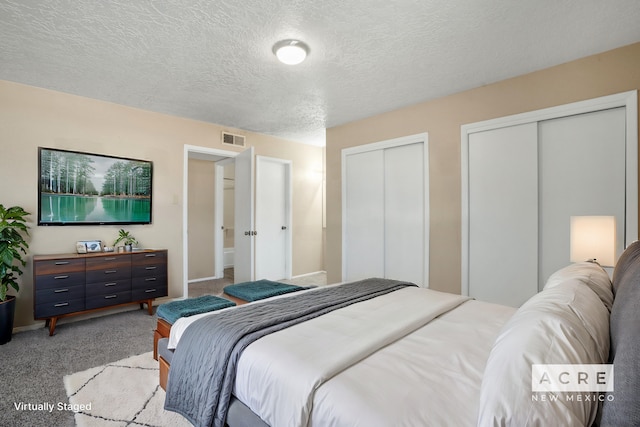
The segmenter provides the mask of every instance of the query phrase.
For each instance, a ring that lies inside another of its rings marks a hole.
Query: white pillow
[[[550,276],[543,289],[551,288],[569,279],[577,279],[581,281],[596,293],[610,312],[612,307],[614,298],[612,284],[608,274],[599,264],[585,261],[571,264],[557,271]]]
[[[506,323],[495,342],[486,365],[480,392],[480,408],[478,426],[514,426],[591,425],[595,418],[599,402],[579,400],[559,399],[555,401],[534,401],[531,385],[531,370],[533,364],[606,364],[609,348],[609,313],[596,294],[578,280],[566,280],[541,292],[522,305],[510,320]]]

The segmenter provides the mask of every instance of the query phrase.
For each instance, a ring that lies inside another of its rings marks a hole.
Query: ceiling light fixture
[[[277,42],[273,47],[273,52],[281,63],[289,65],[295,65],[304,61],[309,52],[309,47],[301,41],[292,39],[288,39]]]

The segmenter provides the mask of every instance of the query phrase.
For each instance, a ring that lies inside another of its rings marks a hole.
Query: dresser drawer
[[[36,291],[39,290],[49,288],[68,287],[83,284],[85,283],[85,270],[77,272],[61,272],[57,274],[53,274],[37,276],[34,278]]]
[[[85,286],[81,284],[82,285],[68,286],[62,286],[43,289],[38,289],[36,292],[36,297],[35,304],[37,305],[45,303],[52,303],[63,302],[75,299],[83,299],[85,296]]]
[[[167,278],[165,274],[161,276],[137,277],[133,277],[131,285],[133,290],[142,290],[150,288],[155,287],[167,286]]]
[[[39,304],[35,306],[34,318],[39,319],[57,316],[84,310],[85,308],[85,298],[80,299],[75,299]]]
[[[34,272],[36,276],[51,275],[55,275],[64,273],[81,272],[85,272],[85,259],[61,259],[53,260],[34,261]]]
[[[131,291],[125,291],[123,292],[111,293],[103,295],[97,296],[88,297],[86,300],[86,308],[89,309],[99,308],[114,305],[131,302]]]
[[[114,280],[105,282],[95,283],[91,283],[86,285],[86,294],[87,298],[95,296],[101,296],[106,294],[110,294],[117,293],[124,291],[131,291],[131,282],[129,278],[124,279]]]
[[[135,266],[139,265],[154,264],[166,264],[167,260],[167,251],[158,251],[156,252],[148,252],[136,253],[132,254],[132,264]]]
[[[136,301],[167,296],[167,288],[166,284],[158,286],[149,286],[143,289],[132,289],[131,301]]]
[[[134,279],[142,277],[167,276],[167,265],[162,263],[154,263],[156,264],[133,265],[131,275]]]
[[[88,284],[95,283],[110,282],[122,279],[130,278],[131,272],[131,260],[130,256],[115,256],[111,257],[99,257],[87,259],[86,281]]]
[[[87,271],[92,270],[99,270],[125,268],[129,268],[131,265],[131,257],[127,255],[116,255],[112,256],[102,256],[90,258],[87,258],[86,263],[86,267]]]
[[[110,268],[105,270],[95,271],[86,271],[86,282],[87,284],[111,282],[123,279],[129,279],[131,274],[130,269],[116,268]]]

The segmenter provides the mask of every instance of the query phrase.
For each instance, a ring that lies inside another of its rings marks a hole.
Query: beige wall
[[[172,298],[182,296],[182,207],[183,145],[187,144],[229,150],[234,148],[220,144],[220,126],[156,113],[4,81],[0,81],[0,202],[6,206],[19,205],[32,213],[31,222],[30,254],[73,253],[76,240],[100,239],[112,245],[119,226],[87,226],[37,227],[37,147],[42,146],[151,160],[154,164],[153,201],[153,224],[126,227],[139,239],[140,246],[169,249],[169,293]],[[294,174],[293,238],[294,242],[293,274],[302,274],[323,269],[321,190],[321,180],[313,174],[322,167],[322,148],[299,144],[264,135],[230,129],[224,129],[247,136],[247,143],[255,146],[257,154],[293,160]],[[16,326],[33,324],[31,258],[22,277],[15,318]]]
[[[326,266],[329,283],[341,280],[341,152],[343,148],[424,132],[429,133],[430,166],[430,288],[459,294],[461,283],[461,208],[460,125],[627,91],[640,88],[640,42],[622,48],[442,98],[328,129],[326,150],[327,196]]]

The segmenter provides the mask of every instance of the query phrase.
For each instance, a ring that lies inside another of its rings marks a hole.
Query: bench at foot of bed
[[[236,305],[236,303],[227,299],[218,297],[211,295],[204,296],[171,302],[159,305],[156,313],[158,317],[156,329],[154,332],[154,359],[158,361],[158,341],[162,338],[168,338],[170,334],[171,326],[177,319],[194,315],[218,310]]]

